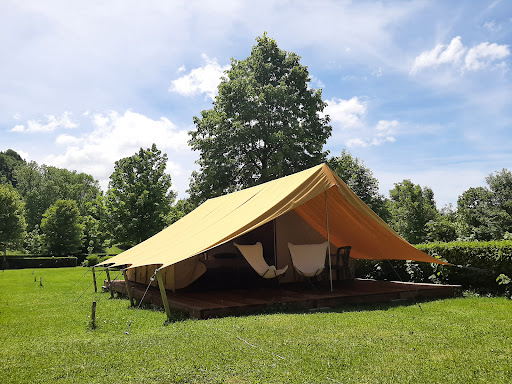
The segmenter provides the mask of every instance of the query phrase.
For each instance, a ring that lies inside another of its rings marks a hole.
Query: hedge
[[[415,247],[430,255],[452,263],[455,266],[447,266],[436,264],[396,260],[385,261],[381,260],[358,260],[356,264],[356,277],[367,277],[386,280],[398,280],[418,282],[430,282],[461,285],[466,288],[495,293],[502,293],[511,288],[504,285],[499,285],[497,280],[501,274],[512,277],[512,240],[503,240],[505,241],[432,243],[418,245]]]
[[[6,265],[2,265],[3,269],[13,269],[36,268],[48,268],[71,267],[76,267],[78,261],[77,257],[32,257],[12,256],[7,258]]]

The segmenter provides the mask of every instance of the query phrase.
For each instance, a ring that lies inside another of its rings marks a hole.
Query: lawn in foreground
[[[87,269],[79,268],[8,270],[0,273],[0,377],[2,383],[232,383],[493,383],[512,381],[512,301],[504,298],[461,298],[421,303],[422,311],[413,303],[400,306],[367,306],[335,309],[327,312],[303,313],[282,313],[204,320],[180,320],[164,325],[165,314],[159,311],[130,309],[128,300],[110,299],[108,293],[93,293],[91,273],[80,279]],[[97,300],[97,329],[90,328],[91,302]],[[128,324],[132,320],[132,324],[127,335]]]

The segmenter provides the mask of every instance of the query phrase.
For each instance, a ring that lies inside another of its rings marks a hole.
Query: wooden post
[[[171,314],[166,292],[165,287],[161,273],[161,272],[158,268],[156,271],[156,275],[160,291],[162,298],[163,303],[166,313],[167,317],[170,322],[171,318]]]
[[[92,268],[93,279],[94,285],[94,289],[96,293],[97,291],[97,285],[95,272],[95,268],[93,266]]]
[[[128,281],[126,270],[123,270],[123,275],[125,280],[125,284],[128,296],[130,301],[130,305],[133,306],[134,306],[134,303],[131,289],[130,285]]]
[[[330,238],[329,222],[328,207],[327,191],[325,191],[325,201],[326,221],[327,238],[328,244],[328,250],[329,272],[330,287],[330,291],[333,292],[332,270],[331,259]]]
[[[92,304],[91,322],[91,324],[92,329],[94,329],[96,328],[95,322],[96,316],[96,306],[97,302],[95,301],[93,301]]]
[[[170,283],[172,292],[175,293],[176,290],[175,285],[175,265],[171,265],[170,267],[171,281]]]
[[[113,287],[112,289],[112,284],[108,268],[105,268],[106,273],[109,286],[109,290],[111,295],[111,298],[114,298]]]
[[[43,287],[42,281],[42,277],[40,277],[40,286]]]

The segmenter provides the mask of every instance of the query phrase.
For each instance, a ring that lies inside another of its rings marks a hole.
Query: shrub
[[[94,266],[100,262],[99,259],[98,255],[92,254],[88,256],[87,256],[84,264],[85,266],[90,267]]]
[[[48,268],[71,267],[77,267],[77,257],[9,257],[8,262],[8,267],[11,269],[38,268]]]
[[[466,288],[481,290],[497,293],[503,293],[506,288],[505,284],[498,285],[497,279],[501,274],[512,277],[512,241],[507,241],[434,243],[416,245],[418,249],[432,256],[441,258],[455,265],[449,266],[411,261],[391,260],[359,260],[356,264],[356,276],[361,277],[367,277],[385,280],[399,280],[419,282],[430,282],[452,284],[459,284]]]

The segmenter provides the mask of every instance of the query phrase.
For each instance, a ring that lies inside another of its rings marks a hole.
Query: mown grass
[[[512,301],[505,298],[464,298],[426,302],[421,304],[423,312],[415,304],[343,308],[326,312],[304,313],[279,313],[242,317],[233,317],[200,321],[187,319],[165,324],[165,314],[159,311],[130,309],[126,299],[109,299],[109,293],[92,293],[90,272],[80,280],[86,270],[82,268],[62,268],[58,269],[8,270],[0,273],[0,382],[6,383],[258,383],[507,383],[512,381]],[[98,300],[96,330],[90,327],[91,303]],[[132,320],[129,334],[124,334]]]

